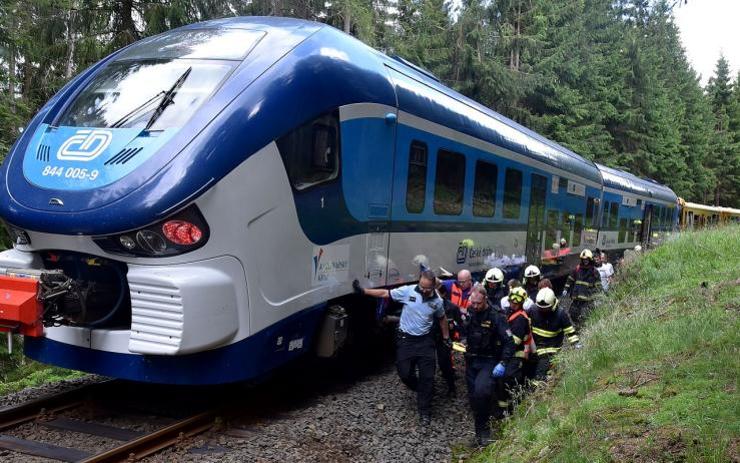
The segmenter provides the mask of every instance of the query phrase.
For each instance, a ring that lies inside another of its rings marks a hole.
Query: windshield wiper
[[[192,67],[188,67],[178,79],[174,83],[169,90],[167,90],[159,104],[145,126],[144,130],[149,130],[151,127],[161,115],[168,106],[173,103],[173,101],[179,89],[192,71]]]
[[[148,106],[154,101],[158,98],[167,93],[163,90],[153,96],[137,107],[127,113],[114,123],[109,126],[112,128],[117,128],[121,126],[130,120],[132,116],[136,114],[143,109]]]

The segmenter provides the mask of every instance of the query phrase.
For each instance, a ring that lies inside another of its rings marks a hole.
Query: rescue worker
[[[592,307],[594,295],[600,286],[600,276],[594,265],[594,258],[592,252],[588,249],[584,249],[580,254],[580,263],[567,279],[562,295],[564,297],[571,296],[570,315],[572,320],[579,326]]]
[[[453,397],[457,395],[455,371],[454,365],[453,352],[450,344],[443,341],[441,330],[438,324],[433,328],[435,341],[437,362],[441,374],[447,385],[447,393],[448,397]],[[441,280],[437,280],[439,283],[437,289],[438,293],[442,299],[449,329],[449,336],[452,341],[461,341],[465,330],[466,321],[463,320],[460,308],[455,305],[446,298],[446,290]]]
[[[499,311],[503,312],[500,300],[507,295],[507,290],[503,282],[504,280],[504,274],[502,270],[494,267],[487,271],[484,278],[484,286],[486,290],[488,301]]]
[[[512,279],[507,283],[508,289],[508,293],[500,301],[500,305],[504,314],[508,316],[511,310],[510,306],[509,297],[513,288],[522,287],[522,285],[520,281],[516,279]],[[527,296],[523,306],[525,310],[530,310],[534,305],[534,301]]]
[[[473,283],[471,272],[467,269],[463,269],[458,272],[456,281],[450,280],[445,280],[442,284],[444,285],[450,301],[461,309],[463,313],[467,312],[468,301]]]
[[[435,372],[435,347],[431,331],[433,322],[438,321],[444,343],[451,345],[448,328],[448,322],[444,312],[443,302],[435,290],[436,276],[433,271],[427,270],[422,273],[418,284],[402,286],[391,290],[383,289],[363,289],[357,279],[352,282],[355,293],[380,298],[389,298],[403,305],[400,318],[397,342],[397,360],[396,364],[399,377],[404,384],[412,390],[417,392],[417,404],[421,426],[428,426],[431,421],[431,405]],[[416,368],[420,371],[417,377]]]
[[[512,288],[508,297],[510,308],[507,320],[514,344],[514,351],[513,358],[506,367],[505,380],[500,382],[497,389],[498,407],[502,410],[511,410],[511,393],[523,383],[523,373],[524,361],[528,359],[534,348],[530,320],[524,309],[524,303],[527,298],[527,294],[523,287],[517,286]]]
[[[581,347],[578,336],[571,320],[567,313],[558,308],[558,301],[553,290],[549,288],[544,288],[539,290],[535,300],[536,308],[529,313],[534,341],[536,346],[536,366],[533,376],[534,381],[544,381],[551,366],[552,357],[559,352],[562,346],[564,337],[576,348]]]
[[[487,300],[486,291],[483,286],[478,285],[473,288],[469,301],[469,306],[471,310],[471,317],[468,329],[466,356],[466,379],[470,404],[474,418],[474,423],[476,440],[479,445],[484,445],[490,440],[491,434],[489,421],[491,416],[491,401],[496,389],[495,385],[505,377],[507,366],[511,364],[514,352],[514,343],[505,318]]]
[[[539,282],[541,278],[541,272],[539,268],[535,265],[529,265],[524,271],[523,285],[528,294],[528,297],[533,300],[535,299],[538,289],[537,289]]]

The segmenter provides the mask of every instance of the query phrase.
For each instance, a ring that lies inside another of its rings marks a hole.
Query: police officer
[[[534,340],[537,347],[536,360],[536,366],[533,377],[537,381],[544,381],[551,366],[552,357],[559,352],[565,336],[575,348],[581,348],[579,338],[568,314],[562,310],[558,308],[558,301],[552,289],[546,287],[539,290],[535,300],[536,309],[529,312]]]
[[[435,368],[435,345],[431,330],[435,319],[439,324],[443,341],[450,344],[448,325],[442,300],[435,290],[436,276],[433,271],[427,270],[422,272],[419,284],[402,286],[391,290],[383,289],[366,289],[361,287],[358,280],[353,280],[353,287],[356,293],[379,298],[389,298],[403,305],[399,325],[397,348],[397,369],[399,377],[404,384],[412,390],[417,392],[417,404],[421,426],[429,426],[431,419],[431,406]],[[420,371],[417,377],[416,368]]]
[[[524,274],[523,285],[528,294],[528,297],[533,300],[535,299],[538,289],[538,285],[540,281],[541,277],[541,272],[539,268],[535,265],[530,265],[524,269]]]
[[[505,376],[506,366],[510,364],[514,351],[513,339],[507,325],[506,319],[488,302],[485,288],[477,284],[473,289],[469,299],[469,306],[471,310],[471,315],[467,338],[466,359],[466,379],[470,404],[473,413],[476,439],[478,445],[485,445],[491,436],[489,420],[491,415],[491,402],[495,389],[496,380]]]
[[[592,307],[594,295],[601,285],[601,281],[599,273],[594,266],[594,258],[592,252],[588,249],[584,249],[580,254],[580,263],[567,279],[562,295],[564,297],[570,295],[571,299],[570,312],[571,319],[579,326]]]
[[[489,303],[493,305],[498,311],[503,312],[500,300],[507,295],[507,290],[503,282],[504,280],[504,272],[498,268],[491,268],[486,272],[483,283],[486,290]]]

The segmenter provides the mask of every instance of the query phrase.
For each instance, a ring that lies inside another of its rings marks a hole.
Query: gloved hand
[[[452,342],[451,338],[447,337],[449,338],[442,339],[442,342],[443,344],[446,348],[451,350],[453,346],[453,342]]]
[[[495,378],[500,378],[504,376],[506,368],[502,362],[501,362],[496,365],[492,372],[492,376]]]
[[[354,289],[355,294],[362,295],[364,294],[364,291],[360,283],[356,278],[352,283],[353,291]]]
[[[568,292],[567,290],[563,290],[562,295],[561,293],[561,297],[566,297],[568,296]]]
[[[574,347],[574,348],[578,350],[582,349],[583,347],[583,345],[579,342],[578,342],[572,346]]]

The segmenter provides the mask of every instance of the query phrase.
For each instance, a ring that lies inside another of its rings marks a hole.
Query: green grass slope
[[[46,383],[81,376],[85,373],[42,364],[23,357],[22,352],[22,339],[16,335],[13,352],[9,355],[5,341],[6,333],[0,333],[0,397],[26,388],[40,385]]]
[[[561,354],[551,384],[528,396],[518,408],[513,417],[502,424],[499,440],[471,458],[477,462],[702,462],[740,461],[740,397],[737,392],[740,367],[740,226],[716,230],[685,234],[630,263],[620,274],[612,292],[603,298],[582,331],[584,350],[567,350]]]

